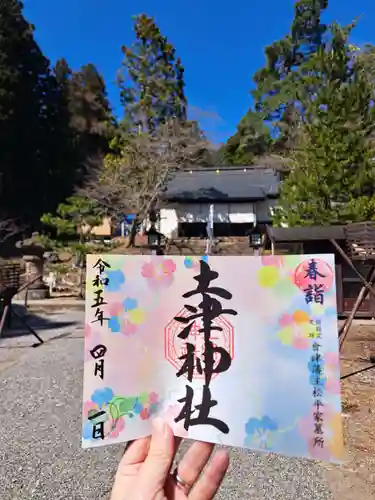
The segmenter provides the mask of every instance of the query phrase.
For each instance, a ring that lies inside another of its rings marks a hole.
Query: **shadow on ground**
[[[27,328],[26,323],[33,330],[46,342],[56,339],[66,337],[72,334],[73,328],[66,332],[65,328],[77,326],[79,323],[76,319],[72,320],[71,316],[67,313],[65,314],[61,312],[58,313],[54,312],[39,314],[28,311],[26,307],[18,305],[12,305],[13,310],[22,320],[12,313],[8,318],[4,329],[0,338],[0,348],[10,348],[9,344],[5,342],[5,346],[1,344],[1,340],[9,340],[32,335],[32,332]],[[48,332],[48,335],[43,335],[43,332]],[[55,335],[53,334],[60,332],[60,334]],[[66,320],[63,319],[66,315]]]

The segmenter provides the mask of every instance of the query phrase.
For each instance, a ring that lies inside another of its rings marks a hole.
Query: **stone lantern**
[[[25,263],[25,281],[31,281],[38,276],[40,277],[34,281],[22,294],[27,294],[28,299],[35,300],[49,298],[49,289],[45,284],[43,280],[44,264],[44,259],[45,249],[43,245],[35,240],[38,233],[33,233],[31,238],[18,242],[16,247],[20,248],[23,254],[22,258]]]

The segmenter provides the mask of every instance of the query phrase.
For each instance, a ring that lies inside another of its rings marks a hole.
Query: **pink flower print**
[[[176,269],[176,265],[172,259],[155,259],[150,262],[144,263],[141,270],[141,275],[148,281],[148,285],[153,289],[161,289],[169,287],[172,283],[174,279],[174,273]]]
[[[139,308],[137,300],[128,296],[123,302],[123,307],[125,312],[123,330],[124,335],[131,335],[135,333],[138,326],[144,322],[146,318],[146,314],[144,310]]]
[[[176,270],[176,266],[175,262],[171,259],[167,259],[163,261],[164,272],[167,274],[171,274],[175,272]]]
[[[147,420],[150,416],[150,414],[148,408],[143,408],[140,413],[140,416],[141,420]]]
[[[336,377],[332,377],[330,376],[330,372],[328,372],[326,380],[325,389],[326,389],[328,393],[336,395],[340,394],[341,387],[340,384],[340,380],[338,376]]]
[[[339,365],[339,354],[335,352],[328,352],[326,353],[325,353],[324,357],[326,365],[327,366],[338,369]]]
[[[149,395],[149,400],[150,404],[157,404],[159,399],[158,394],[154,392],[151,392]]]
[[[339,361],[339,354],[334,352],[329,352],[324,354],[325,365],[326,379],[326,383],[325,387],[328,393],[338,395],[336,394],[340,394],[340,384]]]
[[[136,332],[137,328],[137,326],[126,319],[123,324],[122,332],[125,336],[132,335]]]
[[[279,326],[282,328],[288,326],[294,322],[293,318],[291,315],[283,313],[279,319]]]
[[[121,417],[117,419],[116,420],[112,419],[112,432],[110,433],[110,437],[117,438],[120,434],[125,428],[125,421],[123,417]]]
[[[161,416],[172,428],[175,435],[180,437],[187,438],[188,436],[188,431],[186,431],[183,425],[183,421],[176,423],[174,419],[179,415],[181,411],[181,407],[178,403],[174,405],[169,405]]]
[[[86,401],[83,406],[83,413],[85,417],[88,417],[90,411],[97,410],[99,409],[97,404],[91,401]]]
[[[83,414],[85,422],[83,429],[83,435],[84,439],[92,439],[92,424],[88,418],[90,414],[94,414],[100,411],[106,411],[106,420],[104,424],[104,435],[115,438],[124,430],[125,426],[125,421],[123,417],[115,419],[112,417],[108,409],[108,404],[104,404],[100,405],[92,401],[86,401],[83,406]]]
[[[111,302],[108,309],[110,317],[111,316],[117,316],[122,312],[123,308],[122,303],[120,302],[114,302],[116,303]]]
[[[108,326],[111,332],[115,334],[132,335],[137,331],[137,327],[145,321],[146,317],[146,312],[138,306],[137,300],[128,296],[127,298],[120,303],[112,304],[110,310],[111,316],[108,323]]]
[[[309,343],[310,323],[295,323],[293,319],[292,322],[282,328],[277,334],[278,337],[284,345],[291,346],[296,349],[304,350],[308,348],[310,344]]]
[[[262,265],[265,266],[269,266],[280,267],[282,266],[284,261],[284,257],[282,256],[269,255],[265,255],[261,257]]]
[[[292,345],[294,348],[300,350],[304,350],[308,348],[309,346],[309,340],[304,337],[297,336],[293,338]]]
[[[293,337],[292,346],[297,349],[303,350],[308,348],[310,344],[309,340],[310,326],[309,324],[303,323],[295,323],[293,327],[294,336]]]
[[[153,278],[154,274],[154,264],[151,262],[146,262],[148,263],[144,263],[141,270],[141,274],[144,278],[149,279]]]

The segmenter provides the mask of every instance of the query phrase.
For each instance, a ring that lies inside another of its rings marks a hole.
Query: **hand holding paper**
[[[342,431],[341,427],[334,257],[329,255],[268,256],[262,257],[194,257],[89,255],[87,265],[86,321],[83,422],[83,447],[89,447],[126,441],[150,435],[152,419],[160,415],[169,422],[178,436],[210,442],[340,462],[343,457]]]

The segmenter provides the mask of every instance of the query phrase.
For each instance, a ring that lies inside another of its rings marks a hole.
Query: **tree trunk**
[[[81,262],[80,270],[79,289],[79,296],[82,300],[83,299],[85,298],[84,281],[85,271],[85,267],[84,267]]]
[[[129,237],[129,242],[128,240],[127,248],[134,247],[135,245],[135,241],[137,232],[138,224],[139,224],[137,218],[133,221]]]

